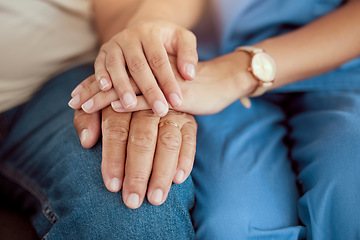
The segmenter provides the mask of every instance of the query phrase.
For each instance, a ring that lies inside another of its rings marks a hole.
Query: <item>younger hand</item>
[[[190,82],[183,80],[176,68],[176,57],[169,56],[173,71],[184,96],[183,105],[176,110],[196,115],[204,115],[213,114],[221,111],[235,101],[244,96],[248,96],[256,87],[258,83],[252,76],[248,69],[250,58],[247,53],[239,52],[233,52],[206,62],[201,62],[198,64],[196,78]],[[125,109],[120,101],[118,101],[115,91],[113,89],[107,92],[101,92],[97,85],[89,82],[83,83],[85,90],[83,91],[80,103],[92,97],[91,101],[96,102],[96,107],[91,112],[97,111],[111,104],[114,110],[118,112],[129,112],[148,109],[152,109],[143,96],[138,96],[138,105],[132,109]],[[94,96],[97,91],[98,93]]]
[[[196,38],[194,34],[188,30],[172,23],[164,21],[157,20],[133,24],[126,29],[116,35],[109,41],[102,46],[97,57],[94,65],[95,71],[95,78],[101,90],[108,91],[113,87],[122,105],[126,109],[134,109],[137,104],[137,97],[130,83],[130,77],[133,79],[150,107],[158,116],[163,116],[168,113],[168,101],[174,109],[181,106],[182,102],[182,94],[173,72],[168,58],[168,54],[177,55],[177,67],[182,77],[187,80],[193,79],[195,75],[195,67],[198,61],[196,47]],[[94,105],[92,102],[87,102],[82,107],[85,112],[89,112]],[[76,87],[73,92],[74,98],[82,90]]]

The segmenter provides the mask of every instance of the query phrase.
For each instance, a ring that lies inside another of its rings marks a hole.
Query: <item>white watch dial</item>
[[[252,59],[251,66],[253,72],[255,76],[259,78],[261,81],[268,82],[272,81],[275,79],[276,71],[276,67],[275,63],[271,57],[266,53],[265,52],[261,52],[255,54]]]

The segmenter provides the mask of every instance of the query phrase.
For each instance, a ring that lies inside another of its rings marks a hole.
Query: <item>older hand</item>
[[[118,113],[113,111],[111,107],[108,107],[102,111],[103,154],[102,167],[103,180],[109,191],[118,192],[122,187],[122,193],[125,204],[130,208],[135,209],[141,206],[146,193],[148,201],[154,205],[161,205],[166,199],[172,182],[179,184],[186,180],[192,170],[195,153],[196,134],[197,126],[194,118],[190,115],[174,111],[170,111],[167,116],[160,118],[153,114],[151,110],[141,111],[133,113]],[[75,111],[74,122],[80,137],[83,147],[88,148],[92,147],[96,142],[100,134],[100,113],[87,114],[80,110]]]

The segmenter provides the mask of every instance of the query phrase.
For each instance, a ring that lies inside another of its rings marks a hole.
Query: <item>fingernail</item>
[[[86,112],[89,112],[94,105],[94,101],[92,98],[86,102],[82,105],[82,109]]]
[[[170,104],[171,102],[172,107],[176,108],[181,106],[182,102],[182,101],[178,94],[174,93],[171,93],[169,96]]]
[[[138,194],[133,193],[129,195],[126,202],[127,202],[127,206],[131,208],[137,208],[139,204],[140,201],[139,196]]]
[[[168,108],[164,103],[158,100],[154,102],[153,109],[154,109],[156,114],[161,117],[165,116],[167,114]]]
[[[151,197],[152,202],[160,204],[162,202],[163,196],[163,191],[161,189],[157,189],[152,193],[150,199]]]
[[[120,185],[121,183],[119,178],[114,178],[110,180],[109,185],[109,189],[114,192],[118,192],[120,189]]]
[[[116,101],[111,102],[111,105],[113,109],[123,109],[123,106],[120,100],[116,100]]]
[[[81,133],[81,143],[83,143],[87,141],[87,139],[89,139],[91,137],[90,132],[88,129],[84,129]]]
[[[130,93],[125,93],[123,96],[123,101],[125,106],[123,107],[128,108],[136,104],[136,102],[132,94]]]
[[[99,82],[100,82],[100,86],[103,91],[106,87],[110,86],[109,85],[109,81],[105,78],[101,78]]]
[[[183,182],[184,180],[184,175],[185,175],[183,170],[178,170],[176,173],[175,178],[177,182]]]
[[[195,76],[195,66],[192,64],[186,64],[186,73],[192,78],[196,77]]]
[[[71,96],[73,97],[79,93],[80,93],[83,88],[82,85],[79,85],[72,91]]]
[[[76,108],[77,104],[78,105],[80,101],[80,96],[78,95],[74,96],[68,103],[68,105],[72,108]]]

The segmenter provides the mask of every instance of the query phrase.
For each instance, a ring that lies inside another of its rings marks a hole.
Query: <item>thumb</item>
[[[100,112],[97,112],[92,114],[88,114],[86,113],[82,110],[76,110],[74,116],[74,124],[79,136],[81,143],[84,148],[90,148],[94,146],[98,140],[100,136]]]
[[[195,71],[197,63],[198,63],[197,44],[196,36],[192,33],[192,32],[183,30],[178,32],[179,35],[177,39],[177,67],[182,77],[186,80],[193,80],[195,76]]]

